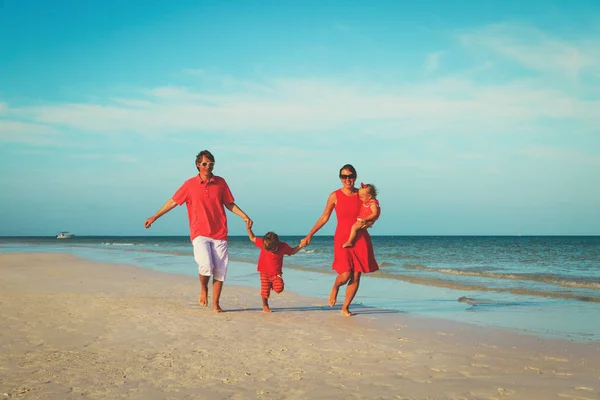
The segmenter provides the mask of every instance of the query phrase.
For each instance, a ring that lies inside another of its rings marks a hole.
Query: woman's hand
[[[306,236],[305,238],[301,239],[300,244],[300,246],[304,247],[310,244],[311,238],[311,236]]]

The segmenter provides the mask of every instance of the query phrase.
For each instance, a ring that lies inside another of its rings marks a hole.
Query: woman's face
[[[353,188],[355,183],[356,177],[351,171],[347,169],[343,169],[340,174],[339,176],[344,188],[350,189]]]

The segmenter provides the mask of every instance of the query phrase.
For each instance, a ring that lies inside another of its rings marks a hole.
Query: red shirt
[[[187,180],[177,191],[171,199],[179,205],[186,204],[188,215],[191,241],[199,236],[207,237],[219,240],[227,240],[227,220],[224,205],[229,204],[234,202],[234,198],[226,182],[223,178],[214,175],[207,181],[202,181],[199,175]]]
[[[282,274],[283,258],[284,255],[292,255],[293,250],[286,242],[280,242],[276,252],[271,252],[264,249],[263,238],[256,238],[255,246],[261,249],[259,257],[257,271],[273,276]]]

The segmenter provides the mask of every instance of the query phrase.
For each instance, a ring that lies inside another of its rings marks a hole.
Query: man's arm
[[[251,228],[253,224],[253,221],[248,217],[246,213],[239,208],[234,202],[226,204],[225,203],[225,207],[230,211],[237,215],[245,221],[247,228]]]
[[[178,205],[173,199],[169,199],[153,216],[149,218],[145,221],[144,225],[146,229],[151,227],[152,224],[159,218],[165,214],[170,211]]]

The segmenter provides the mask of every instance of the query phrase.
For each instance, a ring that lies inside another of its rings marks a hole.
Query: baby
[[[365,184],[361,183],[361,187],[358,192],[358,195],[362,203],[357,220],[352,226],[349,239],[341,246],[345,248],[353,246],[359,229],[364,229],[368,224],[369,228],[380,216],[380,209],[378,200],[376,199],[377,191],[373,184]]]
[[[301,249],[301,245],[292,248],[286,243],[280,241],[278,235],[273,232],[269,232],[262,238],[257,238],[254,234],[251,228],[247,227],[247,231],[249,238],[255,245],[261,249],[258,261],[257,269],[260,273],[261,287],[261,294],[264,313],[271,313],[268,302],[271,289],[278,294],[284,290],[284,283],[282,277],[282,273],[283,259],[284,255],[294,255]]]

